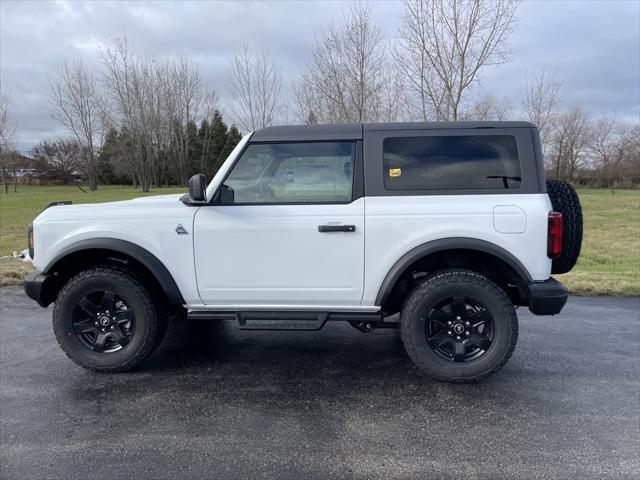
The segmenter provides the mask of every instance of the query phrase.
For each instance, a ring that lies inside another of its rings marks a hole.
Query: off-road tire
[[[550,180],[546,182],[547,192],[553,206],[553,210],[562,214],[563,227],[562,238],[562,248],[561,255],[552,261],[552,274],[558,274],[567,273],[574,267],[580,254],[583,234],[583,220],[581,207],[578,195],[573,187],[567,182],[556,180]]]
[[[163,341],[166,336],[172,317],[171,313],[167,313],[166,311],[163,311],[163,303],[158,304],[156,301],[157,315],[157,322],[158,320],[156,335],[153,345],[148,355],[152,354],[159,348]]]
[[[401,312],[401,337],[408,355],[427,376],[439,381],[454,383],[472,383],[482,380],[499,370],[510,358],[517,343],[518,329],[518,321],[513,305],[504,291],[491,280],[476,272],[458,269],[440,271],[429,276],[412,291],[407,298]],[[428,345],[426,337],[426,323],[429,312],[444,298],[458,295],[473,298],[483,303],[491,315],[495,326],[493,341],[487,350],[477,359],[462,363],[453,362],[442,358]]]
[[[84,368],[100,372],[123,372],[133,369],[150,354],[156,342],[159,324],[157,311],[151,295],[130,273],[125,270],[109,266],[102,266],[83,271],[70,279],[59,292],[54,305],[52,322],[55,336],[61,348],[70,359]],[[94,352],[80,342],[72,328],[72,313],[79,299],[92,290],[99,290],[104,288],[114,292],[128,302],[135,317],[136,327],[128,344],[118,351],[107,353]]]

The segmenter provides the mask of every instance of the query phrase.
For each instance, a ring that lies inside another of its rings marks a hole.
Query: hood
[[[180,200],[183,194],[168,194],[134,198],[136,199],[108,202],[65,205],[58,205],[47,208],[37,216],[37,221],[62,220],[75,220],[82,219],[95,220],[101,218],[146,217],[150,215],[166,214],[170,215],[173,211],[191,207],[185,206]]]
[[[144,196],[129,200],[114,202],[107,202],[110,203],[125,203],[137,204],[150,203],[156,205],[159,203],[157,202],[171,203],[179,201],[184,194],[183,192],[179,194],[156,195],[152,196]]]

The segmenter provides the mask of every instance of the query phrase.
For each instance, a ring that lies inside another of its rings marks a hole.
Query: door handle
[[[357,226],[353,225],[318,225],[318,231],[323,233],[334,232],[355,232]]]

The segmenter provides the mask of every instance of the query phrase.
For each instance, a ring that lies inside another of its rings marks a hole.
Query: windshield
[[[219,184],[225,177],[233,162],[244,148],[254,132],[250,132],[242,138],[226,159],[222,166],[214,176],[207,188],[206,193],[207,200],[211,200]]]

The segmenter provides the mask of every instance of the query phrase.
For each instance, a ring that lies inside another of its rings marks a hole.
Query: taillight
[[[548,217],[548,234],[547,253],[548,257],[554,259],[560,256],[562,249],[562,214],[558,212],[549,212]]]

